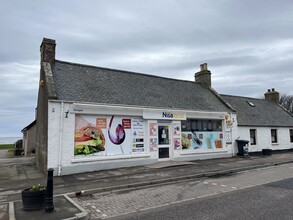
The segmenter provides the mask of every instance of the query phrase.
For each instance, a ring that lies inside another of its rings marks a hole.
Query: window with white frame
[[[271,129],[271,143],[277,143],[278,141],[277,133],[277,129]]]
[[[250,145],[256,145],[256,129],[250,129]]]

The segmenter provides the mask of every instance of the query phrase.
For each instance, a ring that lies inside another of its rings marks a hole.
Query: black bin
[[[262,149],[262,154],[266,156],[271,156],[272,154],[272,149]]]
[[[249,141],[245,140],[236,140],[238,148],[238,154],[236,155],[241,156],[248,156],[248,145]]]

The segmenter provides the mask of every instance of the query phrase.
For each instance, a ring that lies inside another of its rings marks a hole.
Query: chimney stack
[[[280,97],[279,92],[275,91],[275,89],[273,88],[270,90],[269,88],[268,91],[263,95],[265,95],[265,99],[273,102],[277,104],[279,104],[279,99]]]
[[[55,60],[55,51],[56,45],[55,40],[46,38],[43,38],[43,39],[42,43],[40,47],[41,57],[41,62],[50,62],[48,63],[54,64]]]
[[[196,73],[195,72],[194,78],[195,76],[195,82],[198,82],[207,87],[211,87],[211,72],[208,70],[207,63],[202,63],[204,64],[200,64],[200,71]]]

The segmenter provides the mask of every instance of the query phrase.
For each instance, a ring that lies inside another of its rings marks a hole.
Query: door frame
[[[173,157],[173,151],[171,150],[172,148],[171,149],[172,143],[172,133],[171,129],[172,129],[171,123],[161,122],[163,123],[158,122],[158,159],[161,161],[167,160],[171,160]],[[168,126],[169,136],[168,134],[169,138],[169,144],[167,145],[160,145],[159,142],[159,126]],[[168,148],[169,150],[169,157],[167,158],[159,158],[159,149],[162,148]]]

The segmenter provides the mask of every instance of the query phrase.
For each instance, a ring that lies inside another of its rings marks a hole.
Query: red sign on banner
[[[122,125],[124,129],[131,129],[131,119],[122,119]]]

